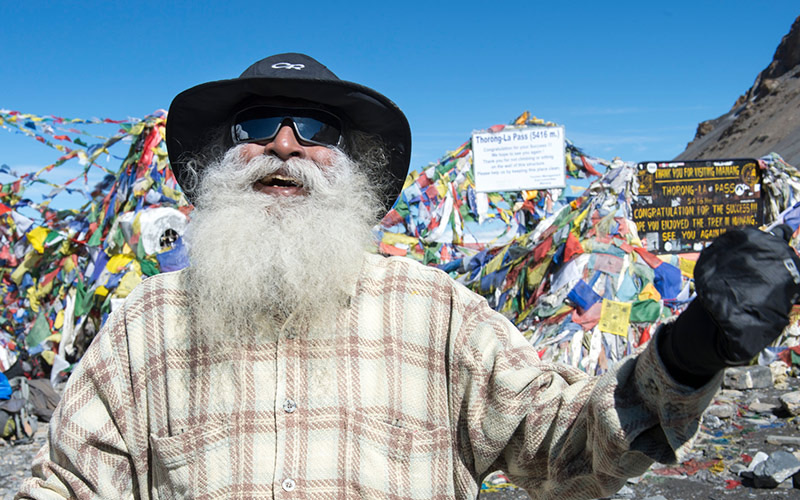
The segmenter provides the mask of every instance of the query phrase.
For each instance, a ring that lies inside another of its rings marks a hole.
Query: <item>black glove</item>
[[[770,234],[751,228],[730,231],[719,237],[702,252],[696,264],[694,275],[697,297],[675,322],[664,326],[657,340],[659,353],[671,375],[678,381],[698,388],[725,367],[746,364],[777,337],[788,324],[791,308],[800,296],[800,259],[786,241],[792,232],[790,228],[780,226]]]

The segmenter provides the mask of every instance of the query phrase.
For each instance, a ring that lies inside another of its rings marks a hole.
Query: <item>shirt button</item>
[[[289,492],[293,491],[296,487],[296,483],[293,479],[289,478],[286,478],[282,483],[282,487],[285,491]]]
[[[296,410],[297,406],[295,402],[291,399],[286,399],[284,403],[283,404],[283,409],[288,413],[292,413]]]

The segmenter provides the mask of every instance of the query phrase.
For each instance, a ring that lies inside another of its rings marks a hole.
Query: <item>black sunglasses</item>
[[[343,125],[341,119],[331,113],[320,109],[308,108],[286,108],[260,105],[247,108],[237,112],[234,116],[231,128],[232,139],[234,144],[259,142],[268,142],[274,139],[284,124],[290,124],[294,130],[301,143],[331,147],[341,147],[343,143]]]

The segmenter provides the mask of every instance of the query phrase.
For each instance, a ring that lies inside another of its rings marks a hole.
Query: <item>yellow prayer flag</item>
[[[181,199],[181,194],[176,190],[174,190],[168,186],[164,185],[163,184],[162,189],[164,195],[171,199],[178,201]]]
[[[145,123],[143,122],[139,122],[131,127],[129,134],[132,136],[140,135],[144,129],[145,125]]]
[[[25,274],[35,268],[38,264],[42,256],[38,253],[34,251],[29,251],[25,256],[23,260],[11,274],[11,279],[15,284],[20,285]]]
[[[141,234],[141,216],[143,212],[142,210],[135,215],[132,225],[134,235],[135,234]]]
[[[693,278],[694,269],[696,264],[696,261],[691,260],[680,257],[679,260],[679,265],[682,275],[688,278]]]
[[[414,246],[418,243],[418,239],[414,237],[405,234],[399,233],[384,232],[382,239],[382,242],[390,245],[395,246],[398,244],[404,244],[410,247]]]
[[[574,218],[572,224],[574,228],[576,228],[580,226],[583,221],[588,215],[591,208],[592,207],[588,207],[584,210]]]
[[[603,299],[599,324],[600,330],[606,332],[625,337],[628,335],[628,329],[630,322],[630,315],[632,304],[627,302],[620,302]]]
[[[116,274],[135,258],[130,255],[118,254],[110,258],[106,265],[106,269],[113,274]]]
[[[59,311],[58,310],[58,314],[56,314],[56,318],[53,322],[53,330],[60,330],[63,325],[64,327],[64,311],[63,309]]]
[[[565,158],[566,162],[568,171],[574,171],[578,170],[578,168],[573,161],[570,153],[566,151]]]
[[[404,190],[411,186],[416,180],[417,179],[419,174],[415,173],[417,172],[413,172],[408,174],[406,178],[402,189]],[[416,175],[413,174],[418,174]]]
[[[29,302],[29,308],[34,312],[38,313],[40,308],[39,300],[36,293],[35,286],[30,286],[26,292],[26,296]]]
[[[140,275],[133,271],[128,271],[123,277],[120,281],[118,285],[114,295],[119,298],[123,298],[127,297],[130,293],[142,280]]]
[[[552,254],[548,253],[544,260],[537,265],[532,269],[527,269],[527,283],[529,289],[533,289],[539,286],[547,271],[552,260]]]
[[[64,273],[68,274],[69,273],[74,269],[75,269],[75,264],[72,259],[71,256],[69,256],[63,260],[63,269]]]
[[[54,321],[53,328],[56,330],[60,329],[63,325],[64,321],[64,311],[63,309],[58,312],[56,317]]]
[[[38,298],[43,298],[50,294],[53,288],[55,280],[51,280],[46,284],[42,285],[41,281],[36,288],[36,293]]]
[[[102,297],[106,297],[108,295],[109,291],[106,287],[102,286],[100,286],[95,290],[94,294]]]
[[[443,199],[445,198],[449,187],[449,183],[446,183],[440,180],[439,180],[434,185],[437,190],[438,194],[439,197]]]
[[[504,256],[508,250],[508,246],[502,250],[494,257],[487,263],[483,271],[484,276],[496,271],[501,267],[503,260]]]
[[[62,334],[60,333],[54,333],[43,340],[45,341],[49,341],[55,343],[59,343],[61,342]]]
[[[54,361],[55,357],[55,353],[51,351],[44,351],[40,353],[41,357],[50,365],[52,365]]]
[[[44,250],[44,243],[50,231],[47,228],[39,226],[32,229],[26,233],[26,237],[32,245],[37,252],[41,254]]]
[[[648,283],[641,291],[638,296],[638,299],[641,301],[651,299],[656,301],[660,301],[662,297],[655,287],[654,287],[653,283]]]
[[[487,196],[490,201],[496,205],[497,204],[504,201],[503,196],[497,193],[488,193]]]

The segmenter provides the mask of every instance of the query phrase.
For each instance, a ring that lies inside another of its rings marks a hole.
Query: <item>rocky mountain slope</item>
[[[788,34],[784,36],[775,53],[772,61],[757,77],[754,84],[745,94],[739,97],[729,112],[717,118],[699,123],[694,141],[689,143],[685,151],[674,159],[679,160],[725,158],[757,157],[773,152],[779,153],[790,165],[800,165],[800,16],[794,22]]]

